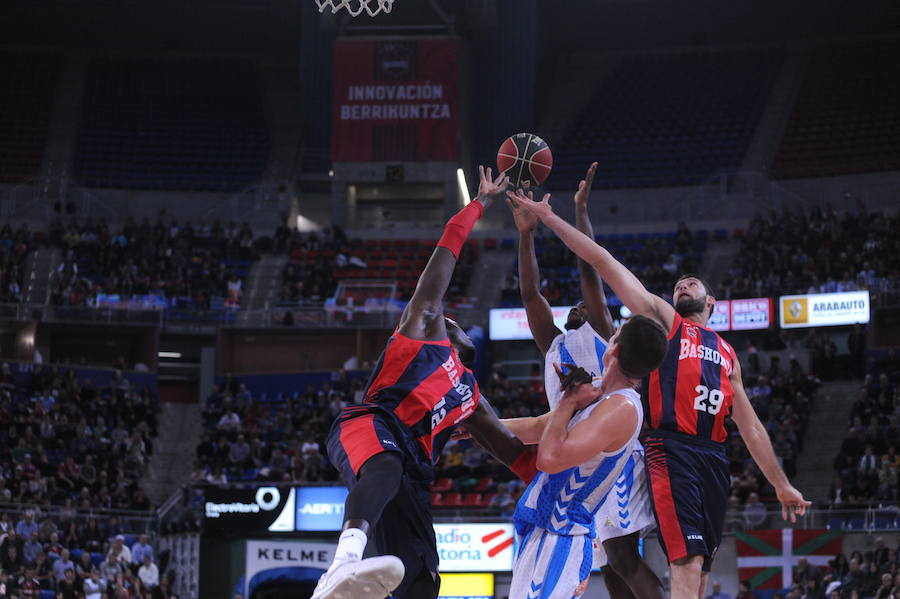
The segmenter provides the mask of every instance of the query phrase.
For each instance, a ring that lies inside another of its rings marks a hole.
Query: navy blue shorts
[[[676,433],[652,430],[644,441],[645,457],[661,545],[670,562],[691,556],[704,556],[703,571],[709,571],[722,537],[727,503],[731,485],[729,466],[723,445]]]
[[[344,483],[351,490],[356,483],[360,469],[369,458],[386,451],[398,453],[403,460],[404,472],[397,495],[386,506],[370,537],[374,540],[378,555],[394,555],[401,559],[405,568],[404,580],[392,596],[403,599],[405,591],[416,579],[424,569],[437,575],[439,561],[431,511],[430,483],[433,479],[433,468],[430,462],[424,462],[412,440],[400,431],[390,415],[375,411],[346,418],[339,416],[332,427],[327,440],[328,457],[339,472]]]

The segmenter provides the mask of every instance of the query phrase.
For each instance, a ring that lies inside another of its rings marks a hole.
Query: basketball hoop
[[[343,8],[353,17],[360,15],[363,11],[367,12],[369,16],[373,17],[383,12],[386,14],[391,12],[394,0],[315,0],[320,12],[323,12],[330,7],[332,13],[336,13]]]

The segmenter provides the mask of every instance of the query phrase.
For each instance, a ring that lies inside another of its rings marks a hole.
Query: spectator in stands
[[[228,483],[228,479],[221,467],[217,465],[213,467],[212,471],[207,475],[206,480],[209,484],[223,486]]]
[[[34,531],[29,539],[24,542],[22,552],[24,562],[29,565],[34,563],[39,553],[43,550],[43,546],[38,537],[38,532]]]
[[[755,595],[751,592],[750,587],[750,582],[746,580],[739,581],[739,590],[736,599],[755,599]]]
[[[75,570],[75,565],[70,558],[70,553],[68,549],[62,549],[60,556],[53,564],[52,570],[54,578],[58,582],[65,578],[65,570],[70,569]]]
[[[512,514],[516,504],[516,500],[510,491],[510,484],[502,483],[497,486],[497,494],[492,500],[490,506],[492,508],[500,510],[502,516],[507,516]]]
[[[106,583],[108,585],[112,584],[116,579],[116,578],[124,572],[124,568],[122,563],[111,550],[107,555],[105,560],[100,565],[99,570],[100,576]]]
[[[24,513],[23,519],[16,524],[15,530],[17,535],[23,539],[27,539],[31,538],[32,534],[38,531],[39,526],[34,519],[34,512],[31,510],[26,510]],[[30,470],[27,468],[23,468],[24,475],[29,478],[33,477],[31,471],[34,467],[30,465]],[[30,464],[31,458],[30,454],[26,454],[25,457],[26,462]]]
[[[231,465],[235,467],[244,467],[249,463],[251,450],[249,445],[246,441],[244,435],[239,434],[235,442],[230,445],[228,460]]]
[[[721,582],[717,580],[712,582],[712,592],[709,596],[708,594],[706,599],[731,599],[731,595],[721,590]]]
[[[886,573],[881,576],[881,582],[874,595],[874,599],[890,599],[894,590],[894,583],[893,578],[890,573]]]
[[[757,493],[750,493],[744,509],[744,521],[747,528],[752,529],[761,528],[765,523],[767,519],[767,511],[765,506],[759,500]]]
[[[822,594],[823,588],[823,575],[820,569],[812,564],[804,557],[799,560],[794,573],[794,582],[800,585],[807,595],[813,597],[818,597]]]
[[[17,576],[22,573],[24,564],[23,559],[16,545],[15,540],[10,541],[10,534],[5,541],[6,546],[4,551],[0,560],[0,566],[4,572],[8,573],[13,576]]]
[[[58,582],[56,595],[57,599],[78,599],[81,595],[75,573],[73,569],[67,569],[64,574],[64,578]]]
[[[127,566],[133,562],[130,548],[124,543],[124,535],[117,535],[111,545],[109,552],[115,555],[117,560]]]
[[[138,571],[138,577],[146,588],[151,589],[159,585],[159,571],[157,565],[152,560],[150,555],[144,555],[142,564]]]
[[[96,568],[93,568],[90,573],[90,577],[84,581],[83,585],[84,599],[101,599],[106,589],[106,584],[105,580],[101,579],[100,571]],[[114,562],[113,567],[118,566]],[[112,568],[109,569],[112,573]]]
[[[91,561],[91,557],[89,551],[83,551],[76,565],[75,571],[78,578],[83,581],[89,578],[90,574],[94,567]]]
[[[145,555],[152,560],[154,559],[154,551],[152,546],[148,542],[148,536],[145,534],[141,534],[131,548],[132,564],[139,565],[143,563]]]
[[[95,518],[89,518],[82,532],[82,538],[85,545],[85,549],[92,552],[99,552],[107,537],[104,534]]]
[[[241,419],[235,412],[229,409],[222,415],[216,427],[221,431],[228,433],[237,433],[240,429],[241,423]]]

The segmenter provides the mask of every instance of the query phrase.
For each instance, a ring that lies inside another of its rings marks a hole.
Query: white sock
[[[367,542],[367,534],[360,529],[356,528],[348,528],[341,533],[335,553],[334,563],[343,562],[349,560],[357,560],[361,559]]]

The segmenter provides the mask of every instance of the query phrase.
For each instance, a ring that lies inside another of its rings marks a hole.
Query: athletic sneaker
[[[394,556],[379,556],[360,560],[352,560],[339,565],[322,575],[310,599],[385,599],[398,587],[403,578],[405,571],[402,561]]]

